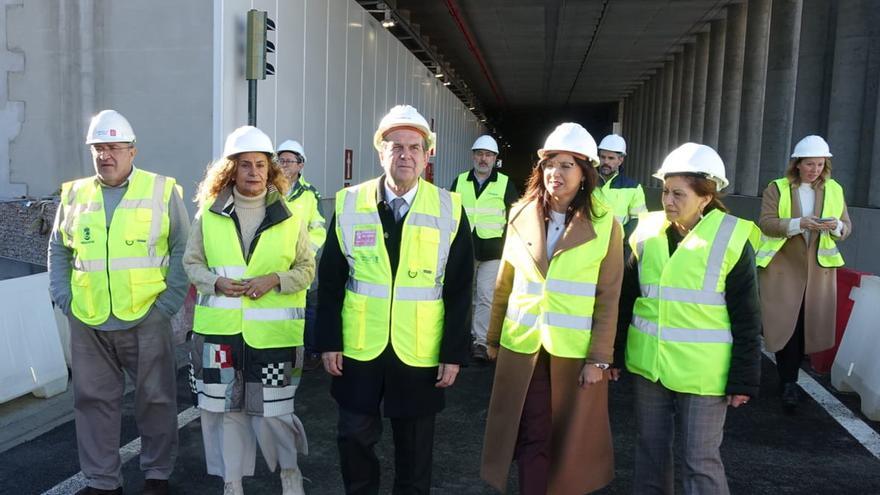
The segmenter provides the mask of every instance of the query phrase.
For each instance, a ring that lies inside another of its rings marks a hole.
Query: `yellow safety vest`
[[[321,198],[318,191],[300,175],[298,182],[291,187],[291,192],[286,198],[287,203],[293,215],[298,217],[303,221],[307,221],[307,230],[309,235],[310,243],[313,252],[317,252],[324,244],[326,237],[325,219],[319,212],[318,205]]]
[[[635,187],[617,188],[612,188],[612,181],[619,176],[616,174],[599,187],[595,189],[601,192],[605,202],[610,205],[618,222],[623,226],[633,219],[637,218],[639,214],[647,211],[644,193],[642,187],[638,183]]]
[[[461,200],[471,227],[481,239],[499,238],[503,236],[506,219],[506,210],[505,195],[509,178],[502,173],[496,173],[497,177],[496,181],[489,181],[478,198],[473,185],[468,179],[470,172],[464,172],[458,176],[456,183],[456,192],[461,195]]]
[[[377,208],[377,190],[382,186],[379,179],[374,179],[338,192],[336,196],[336,231],[341,249],[349,263],[349,277],[346,287],[342,313],[343,355],[361,361],[372,360],[381,354],[390,340],[396,355],[407,365],[417,367],[438,366],[440,345],[444,328],[444,307],[442,293],[449,250],[457,232],[461,214],[461,201],[459,195],[439,188],[421,179],[413,202],[404,220],[398,267],[394,279],[384,241],[385,236]]]
[[[102,187],[96,176],[63,183],[61,193],[64,220],[60,228],[63,244],[74,252],[71,282],[72,295],[71,308],[73,315],[87,325],[99,325],[107,321],[111,314],[123,321],[135,321],[146,315],[159,294],[166,289],[165,277],[169,261],[168,239],[170,220],[168,209],[169,200],[176,184],[175,179],[136,169],[131,172],[126,192],[114,212],[108,229],[106,223]]]
[[[600,267],[607,253],[613,224],[612,215],[608,214],[593,219],[593,225],[597,235],[595,239],[569,250],[563,251],[551,259],[546,279],[540,272],[529,254],[525,244],[530,241],[516,236],[507,238],[502,259],[514,266],[514,280],[502,329],[500,344],[506,348],[519,353],[531,354],[543,347],[554,356],[569,358],[585,358],[590,348],[593,310]]]
[[[628,332],[626,351],[626,365],[629,370],[653,382],[660,381],[666,388],[679,392],[710,396],[725,396],[733,340],[725,295],[726,277],[741,255],[746,243],[757,241],[758,229],[753,223],[714,209],[702,219],[680,243],[671,257],[669,251],[666,230],[669,225],[664,212],[640,214],[638,227],[630,238],[632,249],[637,258],[641,295],[636,299]]]
[[[821,217],[828,217],[841,218],[845,205],[843,190],[839,183],[832,179],[827,179],[824,186],[825,191]],[[817,258],[819,265],[828,268],[844,266],[844,261],[830,232],[821,232],[819,239]],[[770,237],[762,235],[760,247],[756,254],[756,263],[758,267],[766,268],[773,258],[783,246],[787,239]],[[773,181],[780,191],[778,213],[778,218],[791,218],[791,189],[789,179],[781,178]],[[803,212],[803,215],[809,215],[811,212]]]
[[[229,297],[219,294],[199,294],[194,315],[193,328],[197,333],[211,335],[241,335],[250,347],[261,349],[303,346],[306,289],[290,294],[283,294],[276,290],[272,290],[255,300],[248,297]],[[211,211],[207,206],[201,209],[203,244],[208,268],[217,275],[236,280],[248,279],[273,273],[289,271],[296,257],[296,248],[301,225],[300,219],[293,215],[263,231],[248,261],[244,260],[238,233],[231,217]],[[272,206],[270,197],[267,209]]]

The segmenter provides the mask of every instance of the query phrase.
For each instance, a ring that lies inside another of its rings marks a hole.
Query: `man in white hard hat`
[[[323,246],[326,238],[325,220],[321,205],[321,196],[317,189],[304,179],[302,172],[306,162],[306,157],[303,146],[296,140],[286,140],[278,146],[277,153],[279,166],[291,185],[285,196],[289,206],[294,215],[301,217],[306,224],[313,252],[317,255]],[[315,333],[315,324],[317,300],[317,287],[318,281],[317,276],[308,292],[307,298],[305,332],[305,359],[303,368],[306,372],[312,370],[320,365],[320,355],[316,352]]]
[[[621,169],[626,156],[626,142],[622,136],[615,134],[609,134],[603,138],[598,147],[600,163],[598,169],[601,181],[599,190],[607,203],[612,207],[615,217],[624,228],[625,238],[635,229],[638,219],[638,214],[647,210],[643,188],[637,181],[622,174]],[[625,251],[628,251],[628,243],[624,243]]]
[[[319,266],[318,341],[326,371],[333,376],[331,392],[339,406],[337,443],[346,493],[378,493],[380,468],[374,449],[383,429],[379,406],[394,428],[395,462],[394,493],[430,493],[435,414],[444,408],[444,389],[454,384],[460,367],[468,359],[469,333],[466,325],[472,298],[473,257],[469,226],[458,195],[434,186],[420,177],[436,140],[425,119],[410,105],[398,105],[381,120],[373,141],[385,174],[337,193],[334,219]]]
[[[135,416],[141,437],[140,465],[146,479],[143,493],[166,494],[177,450],[176,367],[170,319],[182,305],[189,284],[181,264],[190,225],[180,189],[174,178],[151,173],[132,165],[137,152],[134,133],[128,121],[115,110],[104,110],[92,118],[86,138],[97,175],[64,183],[48,251],[51,298],[68,317],[71,328],[72,379],[79,462],[89,486],[80,492],[90,494],[123,493],[119,448],[125,373],[132,377],[135,387]]]
[[[499,152],[497,142],[491,136],[483,135],[476,139],[472,147],[473,168],[457,176],[449,190],[459,193],[471,226],[475,260],[474,266],[476,275],[474,309],[471,332],[473,339],[472,355],[475,360],[487,361],[487,346],[486,339],[494,292],[495,281],[500,263],[506,231],[507,214],[511,205],[519,198],[519,194],[507,175],[497,171],[495,164]]]

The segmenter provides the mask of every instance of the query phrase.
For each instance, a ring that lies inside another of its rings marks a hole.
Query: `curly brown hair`
[[[237,168],[238,159],[241,154],[230,157],[218,159],[207,167],[204,179],[199,183],[194,201],[201,207],[208,205],[216,198],[221,191],[233,182]],[[287,190],[289,183],[272,155],[264,153],[269,163],[267,181],[267,185],[271,184],[282,194]]]

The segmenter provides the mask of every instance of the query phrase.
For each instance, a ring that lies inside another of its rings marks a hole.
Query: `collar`
[[[398,196],[387,186],[384,174],[382,177],[382,181],[384,193],[384,198],[387,202],[390,205],[393,200],[399,197],[401,197],[406,201],[407,205],[412,206],[419,185],[419,181],[417,181],[415,186],[404,194],[403,196]]]
[[[135,172],[136,168],[132,163],[132,168],[129,174],[122,183],[116,186],[107,185],[103,182],[97,174],[95,176],[95,180],[96,184],[104,188],[113,189],[120,188],[124,188],[128,186],[131,179]]]
[[[497,169],[493,168],[488,178],[483,182],[493,182],[497,180],[498,173]],[[475,171],[472,167],[467,177],[467,180],[473,182],[477,182],[477,179],[475,175]]]
[[[602,185],[609,184],[616,178],[621,175],[620,174],[620,169],[618,169],[611,177],[606,180],[603,176],[599,175],[600,180],[602,180]]]

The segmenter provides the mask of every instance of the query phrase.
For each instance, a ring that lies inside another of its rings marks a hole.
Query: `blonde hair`
[[[207,167],[205,177],[198,185],[196,195],[194,200],[200,208],[213,202],[222,190],[234,182],[239,154],[231,157],[218,159]],[[269,153],[264,153],[269,161],[267,186],[274,185],[277,190],[282,193],[287,190],[289,184],[274,158]]]
[[[790,182],[796,185],[800,185],[801,182],[800,175],[797,165],[807,157],[799,157],[797,158],[792,158],[789,163],[788,167],[786,171],[786,176]],[[820,175],[816,180],[817,184],[820,185],[830,178],[832,170],[832,162],[830,157],[824,157],[825,163],[822,171]]]

